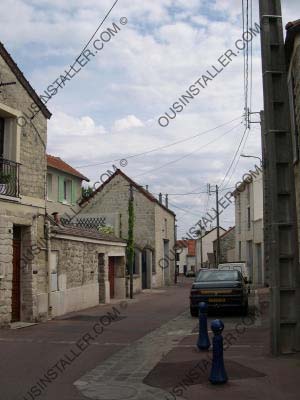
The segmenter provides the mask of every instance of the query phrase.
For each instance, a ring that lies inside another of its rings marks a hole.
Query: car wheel
[[[197,308],[194,308],[190,307],[190,313],[192,317],[198,317],[198,312]]]

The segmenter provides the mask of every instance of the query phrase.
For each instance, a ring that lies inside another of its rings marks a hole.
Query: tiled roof
[[[84,229],[79,227],[67,226],[55,225],[57,226],[52,226],[51,231],[53,233],[62,234],[70,236],[73,236],[93,239],[105,241],[124,243],[127,243],[126,240],[118,238],[112,235],[105,234],[97,232],[96,230],[92,230]]]
[[[187,240],[177,240],[176,242],[176,246],[180,248],[184,247],[188,247],[187,242]]]
[[[90,197],[83,199],[81,203],[79,204],[81,205],[93,198],[96,194],[102,191],[105,186],[115,178],[115,176],[119,175],[121,176],[138,191],[151,201],[156,203],[166,211],[173,215],[174,216],[176,216],[176,214],[161,203],[148,191],[143,188],[135,182],[119,169],[117,169],[115,173],[100,186],[90,195]]]
[[[188,242],[188,256],[195,256],[196,252],[196,240],[187,240]]]
[[[15,75],[18,80],[30,96],[39,107],[41,111],[46,118],[50,119],[51,115],[52,115],[50,112],[41,100],[36,92],[32,87],[28,80],[27,80],[22,72],[11,56],[5,48],[3,44],[0,41],[0,54],[11,70]]]
[[[182,247],[188,248],[188,256],[195,256],[196,252],[196,240],[190,239],[185,239],[183,240],[177,240],[176,242],[176,246],[179,248],[184,248]]]
[[[50,155],[47,155],[47,163],[48,167],[51,167],[77,177],[81,179],[89,182],[89,179],[83,175],[78,171],[62,160],[61,158]]]

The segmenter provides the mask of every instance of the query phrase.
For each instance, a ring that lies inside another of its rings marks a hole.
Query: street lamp
[[[249,155],[241,154],[241,157],[248,158],[252,158],[259,159],[262,166],[262,159],[261,158],[257,156]]]

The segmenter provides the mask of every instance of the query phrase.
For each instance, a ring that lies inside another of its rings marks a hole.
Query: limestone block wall
[[[120,175],[116,175],[112,181],[105,185],[103,189],[94,196],[89,202],[84,205],[82,213],[87,214],[97,214],[114,213],[120,217],[120,232],[115,232],[115,235],[125,239],[128,237],[128,211],[129,189],[129,182]],[[154,247],[155,242],[154,225],[154,204],[146,198],[140,193],[134,190],[134,211],[135,215],[134,236],[135,241],[141,248],[148,244]]]
[[[300,136],[300,36],[298,36],[295,41],[295,50],[294,54],[291,68],[291,72],[293,76],[295,85],[294,89],[295,99],[295,112],[297,131]],[[298,229],[298,234],[299,250],[300,252],[300,161],[294,165],[295,180],[296,200],[297,213]],[[298,140],[300,138],[298,135]],[[300,259],[300,253],[299,256]]]
[[[155,252],[154,259],[156,274],[156,278],[153,283],[153,287],[159,287],[165,284],[170,284],[174,282],[176,259],[175,241],[174,230],[175,216],[165,210],[157,204],[155,204]],[[167,257],[166,264],[163,264],[162,260],[164,259],[164,240],[167,240],[169,249]],[[162,268],[163,265],[167,265],[167,268]]]
[[[58,278],[59,286],[57,291],[51,293],[53,311],[51,316],[61,315],[70,312],[94,306],[101,302],[106,303],[110,301],[108,275],[108,257],[115,257],[115,298],[123,299],[126,297],[125,286],[125,247],[92,243],[82,240],[63,239],[58,237],[51,238],[51,251],[58,252]],[[42,314],[46,301],[45,294],[39,298],[39,310]]]
[[[28,123],[25,127],[19,127],[19,141],[18,146],[19,150],[20,174],[20,193],[24,196],[45,199],[45,189],[46,161],[45,152],[47,140],[47,120],[40,111],[33,119],[33,125]],[[32,117],[35,112],[32,107],[33,101],[21,84],[19,83],[14,75],[0,55],[0,61],[1,81],[8,82],[14,81],[18,82],[14,85],[1,88],[0,99],[0,113],[3,105],[11,108],[27,119]],[[23,120],[20,120],[20,126]],[[15,118],[13,123],[16,124]]]
[[[38,320],[37,307],[37,297],[39,290],[39,279],[45,275],[46,267],[46,254],[44,250],[39,250],[37,244],[43,235],[44,227],[44,217],[42,213],[43,210],[35,209],[34,215],[32,209],[21,205],[17,206],[12,204],[3,202],[1,205],[0,224],[0,300],[0,325],[7,325],[11,320],[12,283],[13,271],[13,231],[14,225],[20,227],[21,231],[21,252],[20,275],[21,301],[21,321],[26,321],[30,322]],[[42,288],[44,288],[44,277],[42,280]]]

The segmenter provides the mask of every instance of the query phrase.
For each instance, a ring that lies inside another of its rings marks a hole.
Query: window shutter
[[[64,178],[62,176],[58,176],[58,200],[59,202],[63,202],[64,200]]]
[[[76,184],[72,179],[71,184],[71,201],[72,205],[75,205],[77,200],[76,185]]]

